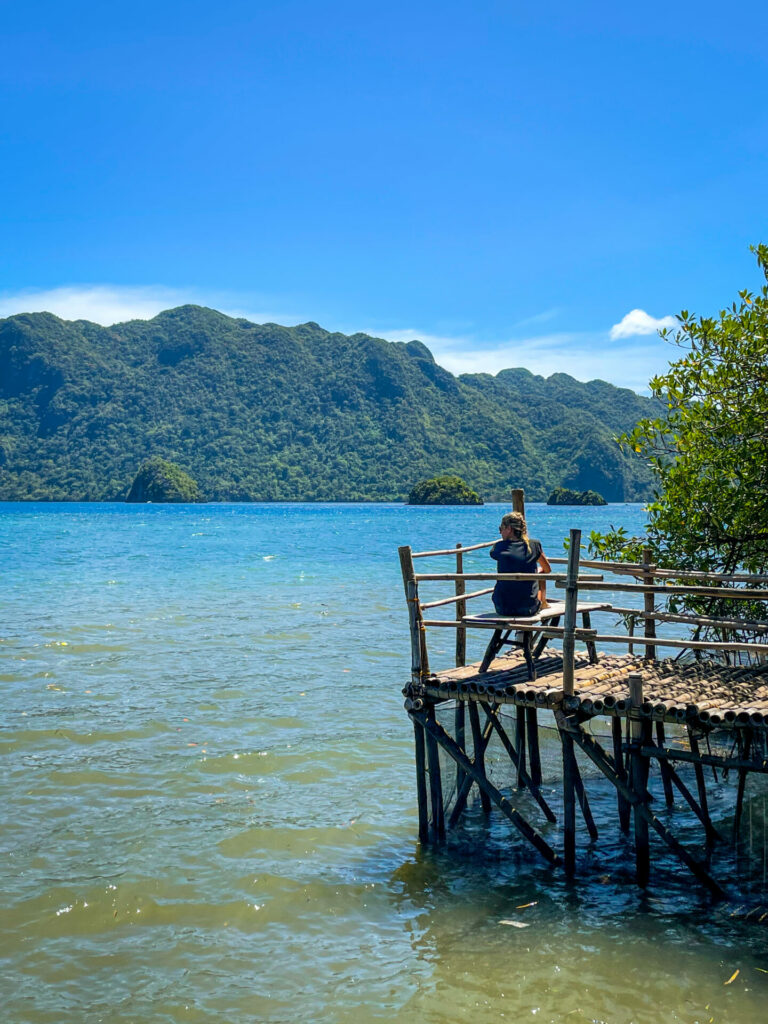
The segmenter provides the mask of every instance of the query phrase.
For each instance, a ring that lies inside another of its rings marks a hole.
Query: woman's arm
[[[546,596],[546,581],[541,581],[539,585],[538,594],[538,598],[541,604],[541,609],[548,608],[548,602]],[[542,573],[551,573],[551,566],[542,549],[537,562]]]

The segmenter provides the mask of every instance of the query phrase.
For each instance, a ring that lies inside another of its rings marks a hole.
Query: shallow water
[[[749,792],[741,857],[717,851],[712,871],[728,881],[735,902],[717,905],[666,855],[655,861],[651,889],[643,895],[632,882],[632,849],[614,826],[614,799],[598,778],[588,780],[602,834],[596,845],[579,835],[579,880],[570,886],[515,837],[496,814],[487,822],[475,804],[441,851],[424,853],[417,846],[412,737],[399,692],[409,672],[407,625],[396,548],[404,542],[422,549],[493,538],[501,508],[435,509],[355,505],[142,506],[1,504],[0,672],[5,700],[0,746],[2,797],[2,1020],[11,1024],[294,1021],[485,1021],[526,1018],[556,1022],[751,1022],[766,1019],[768,929],[739,917],[739,907],[767,901],[760,843],[765,830],[765,797],[758,787]],[[641,529],[642,508],[556,509],[530,505],[529,517],[548,554],[559,554],[568,527]],[[557,806],[556,740],[545,745],[545,789]],[[682,808],[674,814],[674,830],[695,847],[700,833]],[[727,829],[732,789],[713,791],[714,814]],[[448,663],[454,634],[443,631],[430,648]],[[487,570],[487,552],[466,563]],[[544,833],[558,845],[556,826]]]

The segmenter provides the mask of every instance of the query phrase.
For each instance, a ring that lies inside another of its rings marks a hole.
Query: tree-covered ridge
[[[140,463],[155,455],[176,463],[196,480],[206,500],[394,500],[404,498],[416,480],[447,473],[459,475],[487,500],[504,497],[512,486],[524,485],[531,499],[544,499],[555,485],[597,489],[611,501],[647,498],[650,476],[641,459],[619,450],[612,437],[656,411],[650,400],[597,380],[584,385],[561,373],[546,380],[522,369],[456,377],[437,365],[421,342],[391,343],[362,334],[346,336],[309,323],[290,328],[272,324],[255,324],[200,307],[186,306],[164,312],[149,321],[133,321],[106,328],[85,321],[67,322],[47,313],[19,315],[0,321],[0,495],[1,499],[118,500],[125,498]]]

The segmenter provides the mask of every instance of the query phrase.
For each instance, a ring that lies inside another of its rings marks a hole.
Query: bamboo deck
[[[562,683],[562,657],[557,651],[547,652],[536,662],[537,679],[530,682],[522,653],[515,651],[494,661],[488,672],[479,674],[480,663],[435,672],[422,681],[423,694],[436,701],[449,699],[489,701],[493,703],[564,710],[587,717],[602,715],[625,717],[629,715],[629,675],[642,672],[644,700],[639,713],[645,718],[670,723],[699,725],[703,727],[768,729],[768,662],[741,666],[726,666],[707,661],[681,662],[670,659],[651,661],[630,654],[618,655],[598,652],[598,664],[590,664],[586,655],[577,654],[574,667],[574,695],[564,697]],[[403,691],[407,697],[419,699],[412,686]]]

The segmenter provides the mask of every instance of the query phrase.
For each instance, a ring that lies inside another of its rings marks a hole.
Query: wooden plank
[[[650,645],[683,649],[723,651],[746,651],[758,653],[768,653],[768,644],[762,644],[754,642],[743,642],[733,641],[725,642],[688,640],[680,638],[657,637],[652,639],[636,636],[608,635],[598,634],[591,638],[598,644],[623,644]]]
[[[637,618],[644,619],[649,616],[658,621],[694,625],[719,627],[735,629],[744,629],[748,631],[768,631],[768,622],[733,618],[724,618],[708,616],[698,616],[679,613],[672,613],[655,610],[650,616],[645,612],[635,608],[621,607],[611,605],[609,610],[620,615],[630,615]]]

